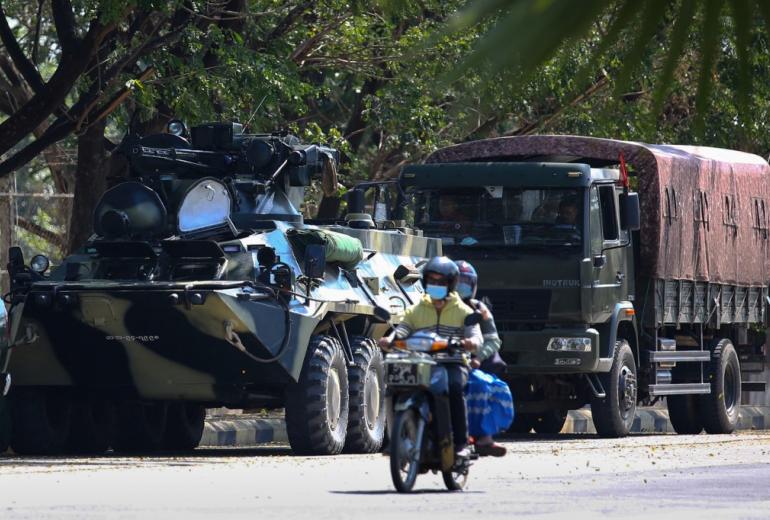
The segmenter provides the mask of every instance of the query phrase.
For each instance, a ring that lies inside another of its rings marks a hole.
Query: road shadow
[[[554,434],[519,434],[503,433],[495,436],[496,440],[508,442],[550,442],[559,441],[582,440],[593,440],[606,439],[594,433],[576,433]],[[628,435],[629,438],[636,437],[648,438],[649,437],[667,435],[676,435],[671,433],[655,432],[640,432]]]
[[[447,494],[460,493],[465,494],[483,494],[483,491],[451,491],[446,489],[434,488],[429,488],[427,489],[417,489],[407,493],[400,493],[394,489],[378,490],[354,490],[340,491],[332,490],[328,492],[332,494],[351,495],[358,495],[365,496],[370,495],[374,496],[383,495],[408,495],[412,494],[416,495],[423,494]]]
[[[19,467],[50,467],[59,464],[70,466],[114,466],[124,460],[128,463],[133,463],[138,457],[145,463],[156,460],[166,466],[178,465],[186,466],[185,460],[193,461],[197,459],[228,459],[283,456],[293,455],[291,449],[285,446],[269,446],[239,447],[204,447],[184,452],[165,451],[145,452],[117,452],[111,451],[101,454],[91,454],[87,455],[77,454],[55,455],[48,456],[40,455],[19,455],[11,453],[0,455],[0,469],[10,466]],[[210,460],[209,463],[216,463],[216,460]]]

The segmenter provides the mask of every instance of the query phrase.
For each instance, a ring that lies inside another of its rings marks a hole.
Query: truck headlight
[[[586,337],[554,337],[549,340],[547,347],[547,351],[568,352],[591,352],[592,348],[591,338]]]

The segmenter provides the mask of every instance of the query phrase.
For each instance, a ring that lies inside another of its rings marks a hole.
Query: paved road
[[[0,518],[195,518],[332,519],[416,518],[423,519],[474,518],[681,518],[770,518],[770,433],[746,433],[728,436],[636,436],[618,441],[582,436],[506,442],[510,452],[506,458],[480,461],[473,467],[468,490],[462,493],[444,493],[440,478],[429,474],[418,479],[419,492],[409,497],[393,493],[386,458],[380,456],[292,457],[286,448],[198,450],[194,455],[182,457],[14,458],[0,459]]]

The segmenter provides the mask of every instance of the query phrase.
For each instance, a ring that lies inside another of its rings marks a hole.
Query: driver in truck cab
[[[433,257],[423,269],[423,282],[426,294],[418,303],[407,309],[403,319],[391,334],[380,339],[379,346],[388,350],[394,338],[403,339],[418,331],[427,329],[446,337],[462,337],[461,343],[464,349],[470,352],[476,352],[483,343],[483,337],[478,323],[467,327],[464,320],[475,311],[463,302],[456,291],[459,275],[459,269],[453,261],[446,257]],[[467,446],[468,438],[468,428],[465,389],[468,379],[467,367],[459,365],[446,365],[447,371],[454,446],[457,453],[461,453]]]

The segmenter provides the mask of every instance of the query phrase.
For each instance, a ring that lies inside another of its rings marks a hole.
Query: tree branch
[[[52,0],[51,4],[54,23],[58,39],[64,53],[75,52],[78,44],[78,39],[75,30],[75,20],[73,11],[69,0]]]
[[[0,4],[0,39],[5,47],[11,60],[30,86],[37,94],[44,90],[44,84],[35,66],[24,54],[18,42],[9,25],[1,3]]]
[[[47,241],[60,249],[64,250],[67,244],[65,238],[60,234],[47,229],[38,224],[24,218],[18,217],[15,222],[19,227]]]

